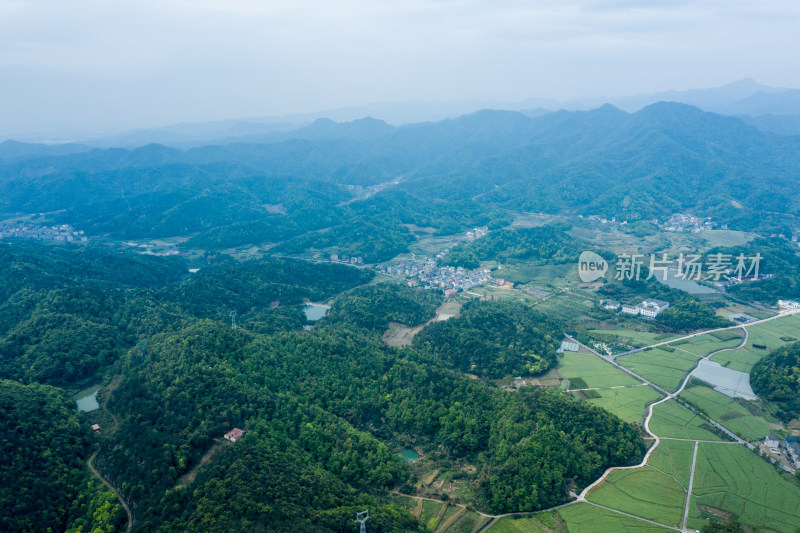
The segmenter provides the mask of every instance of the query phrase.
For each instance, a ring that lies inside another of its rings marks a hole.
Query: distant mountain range
[[[388,102],[321,111],[315,113],[209,122],[180,124],[159,128],[137,130],[117,135],[89,140],[87,144],[100,147],[133,147],[156,143],[185,148],[202,144],[240,142],[254,136],[263,136],[266,140],[271,135],[298,129],[323,118],[338,122],[347,122],[367,117],[373,117],[395,125],[440,121],[484,109],[520,111],[533,116],[556,110],[590,110],[608,103],[631,113],[659,101],[683,103],[721,114],[745,117],[750,123],[763,130],[785,135],[800,134],[800,90],[770,87],[748,78],[714,88],[664,92],[623,97],[598,97],[560,102],[552,99],[528,99],[521,102],[507,103],[491,101],[443,102],[411,101],[407,102]]]
[[[138,211],[145,209],[154,220],[160,216],[156,206],[174,219],[176,198],[188,209],[194,197],[204,194],[204,210],[229,210],[244,204],[252,220],[255,199],[240,205],[240,197],[252,197],[264,204],[279,203],[252,188],[278,179],[338,186],[368,186],[397,181],[390,189],[403,190],[425,201],[468,202],[489,206],[553,213],[596,214],[631,221],[663,217],[683,210],[710,217],[743,229],[781,228],[781,232],[793,231],[800,201],[800,137],[769,134],[738,118],[706,112],[690,105],[660,102],[630,114],[609,104],[589,111],[559,111],[533,115],[515,111],[486,110],[436,122],[394,126],[370,117],[342,123],[323,118],[295,130],[243,135],[213,144],[184,149],[152,144],[133,149],[102,149],[78,145],[43,146],[9,142],[0,144],[0,209],[4,213],[65,211],[64,217],[78,223],[115,213],[114,224],[125,224],[125,213],[134,218],[145,235],[148,223]],[[245,192],[231,193],[229,186],[249,179]],[[208,220],[229,220],[232,215],[207,216]],[[192,219],[202,213],[188,211],[180,216]]]

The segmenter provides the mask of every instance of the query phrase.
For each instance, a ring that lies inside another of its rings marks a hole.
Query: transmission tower
[[[231,325],[232,329],[236,329],[237,328],[236,319],[237,312],[234,310],[229,311],[229,315],[231,319]]]
[[[144,362],[145,358],[147,345],[147,341],[145,340],[140,340],[137,345],[140,349],[141,350],[141,354],[142,362]]]
[[[357,512],[357,517],[355,521],[360,524],[360,533],[366,533],[366,527],[365,523],[370,517],[368,508],[367,510],[361,512]]]

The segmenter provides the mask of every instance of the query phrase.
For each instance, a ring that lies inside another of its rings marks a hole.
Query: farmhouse
[[[224,438],[234,443],[238,441],[243,435],[244,431],[238,428],[234,428],[223,436]]]
[[[780,439],[777,435],[771,434],[766,437],[764,444],[771,450],[777,451],[780,444]]]

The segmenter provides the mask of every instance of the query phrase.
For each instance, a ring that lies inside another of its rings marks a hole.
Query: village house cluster
[[[691,215],[678,213],[674,213],[662,226],[665,231],[674,232],[684,232],[699,233],[712,227],[711,217],[704,219]]]
[[[489,233],[488,226],[483,226],[481,227],[477,227],[472,230],[466,232],[466,237],[467,241],[473,241],[477,239],[485,236]]]
[[[381,273],[406,280],[410,286],[421,286],[427,289],[440,288],[446,296],[451,297],[461,291],[495,281],[488,269],[468,270],[461,267],[454,267],[450,266],[440,267],[434,259],[427,259],[423,261],[407,261],[392,265],[378,265],[377,270]]]
[[[77,231],[71,226],[67,224],[48,226],[39,225],[27,223],[18,223],[16,224],[0,224],[0,239],[9,238],[32,239],[60,243],[87,242],[88,240],[83,231]]]

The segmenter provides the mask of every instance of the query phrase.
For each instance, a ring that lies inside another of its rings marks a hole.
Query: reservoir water
[[[72,398],[76,401],[77,409],[78,411],[87,412],[93,411],[99,408],[99,404],[97,400],[97,394],[102,385],[97,385],[79,392]]]
[[[672,288],[681,290],[690,294],[710,294],[720,292],[717,290],[712,288],[698,283],[690,279],[684,279],[678,276],[678,272],[677,267],[670,267],[667,271],[666,280],[662,280],[662,272],[657,272],[653,275],[658,281]]]
[[[311,303],[303,305],[303,311],[308,321],[316,322],[325,316],[330,308],[328,305],[316,303]],[[307,331],[313,330],[313,325],[307,325],[302,326]]]
[[[303,311],[305,315],[307,320],[312,321],[317,321],[323,318],[327,313],[330,308],[330,306],[324,304],[314,303],[310,303],[303,306]]]

